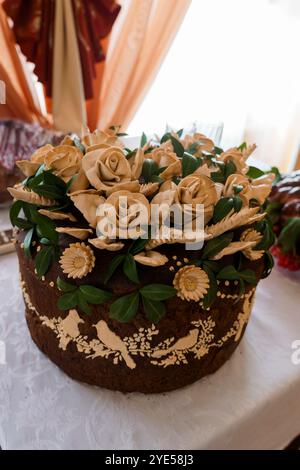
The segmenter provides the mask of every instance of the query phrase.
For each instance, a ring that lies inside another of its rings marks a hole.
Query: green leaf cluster
[[[85,313],[89,315],[91,312],[90,304],[93,305],[99,305],[105,303],[113,298],[113,296],[110,292],[88,285],[84,285],[78,286],[62,280],[61,278],[57,278],[57,285],[58,289],[64,293],[58,300],[58,308],[61,310],[68,310],[77,307]]]
[[[108,268],[105,274],[104,280],[104,284],[107,284],[110,279],[113,275],[118,267],[122,265],[123,272],[128,279],[137,284],[139,283],[139,279],[137,269],[137,265],[133,255],[135,255],[143,250],[148,241],[148,238],[145,239],[139,238],[132,243],[127,252],[128,253],[118,255],[113,259]]]
[[[111,304],[110,313],[110,317],[123,323],[129,322],[134,318],[138,311],[141,300],[143,309],[148,320],[154,323],[158,323],[165,314],[167,312],[163,301],[175,296],[177,291],[173,287],[162,284],[152,284],[145,286],[138,291],[137,291],[119,298]]]

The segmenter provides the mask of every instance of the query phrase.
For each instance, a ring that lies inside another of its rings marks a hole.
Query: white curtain
[[[150,91],[129,127],[129,131],[136,134],[142,131],[161,132],[167,122],[172,126],[180,128],[195,120],[212,123],[224,121],[223,145],[227,147],[238,144],[245,139],[250,142],[256,142],[258,146],[255,156],[267,164],[279,166],[283,171],[292,168],[295,164],[300,134],[300,62],[299,58],[300,36],[300,0],[225,0],[194,0],[165,61]]]

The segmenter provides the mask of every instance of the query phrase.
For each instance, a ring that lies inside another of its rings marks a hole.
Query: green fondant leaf
[[[140,294],[144,297],[148,299],[156,301],[160,301],[168,299],[175,296],[177,292],[173,287],[163,284],[149,284],[140,289]]]
[[[229,214],[229,213],[234,207],[233,197],[225,197],[220,199],[217,203],[214,208],[214,212],[212,220],[213,224],[215,224],[221,221],[225,216]]]
[[[234,266],[230,265],[229,265],[220,270],[217,276],[217,279],[232,280],[238,280],[240,279],[240,275],[238,271],[236,270]]]
[[[123,269],[124,274],[133,282],[135,283],[139,283],[139,281],[136,264],[134,257],[130,254],[127,254],[124,260]]]
[[[256,275],[254,271],[250,269],[246,269],[239,272],[239,274],[241,279],[250,284],[254,284],[255,285],[257,284],[257,280]]]
[[[161,301],[157,301],[148,299],[144,296],[142,299],[144,309],[147,319],[155,324],[159,322],[164,316],[166,312],[166,310],[165,306]]]
[[[201,161],[192,155],[188,153],[184,152],[182,159],[182,176],[185,177],[193,173],[199,166],[201,162]]]
[[[109,317],[113,319],[117,320],[123,323],[127,323],[131,321],[135,316],[138,310],[139,302],[139,296],[137,292],[121,297],[111,304]]]
[[[87,301],[83,295],[82,296],[80,291],[77,291],[78,306],[85,314],[90,315],[91,315],[92,311]]]
[[[109,292],[89,285],[84,285],[79,287],[80,294],[83,296],[86,301],[92,304],[102,304],[112,299],[113,295]]]
[[[53,259],[53,247],[51,246],[46,246],[48,247],[43,247],[37,254],[35,258],[35,265],[37,272],[38,277],[41,277],[46,274],[46,273],[50,267],[52,259]]]
[[[118,255],[112,260],[106,272],[104,280],[104,284],[108,284],[107,283],[114,273],[118,267],[124,260],[126,255]]]
[[[171,140],[174,151],[179,158],[181,158],[183,156],[184,152],[184,148],[180,141],[176,139],[173,135],[170,135],[170,140]]]
[[[64,292],[71,292],[77,289],[78,287],[75,285],[67,282],[63,280],[59,277],[58,277],[56,282],[58,289]]]
[[[143,131],[140,142],[140,147],[143,147],[147,142],[147,137],[145,133]]]
[[[78,305],[78,300],[77,289],[76,291],[70,292],[65,294],[58,299],[58,308],[61,310],[68,310],[74,308]]]
[[[24,248],[25,256],[29,258],[30,256],[31,258],[31,244],[34,232],[34,228],[31,228],[27,233],[24,240]]]

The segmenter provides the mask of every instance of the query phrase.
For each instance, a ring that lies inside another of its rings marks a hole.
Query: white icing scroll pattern
[[[214,329],[216,325],[214,320],[209,316],[205,319],[191,322],[191,328],[188,334],[176,340],[172,337],[166,339],[155,346],[152,345],[152,338],[159,333],[154,324],[149,329],[141,328],[130,337],[121,338],[109,328],[105,320],[100,320],[94,327],[97,333],[97,338],[90,340],[80,333],[79,325],[84,323],[76,310],[70,310],[66,318],[50,318],[39,314],[33,305],[25,288],[25,284],[21,282],[25,301],[28,308],[38,315],[42,323],[56,333],[60,349],[65,350],[70,342],[74,342],[78,352],[85,354],[87,360],[99,357],[106,358],[113,357],[113,364],[117,365],[123,360],[128,368],[135,369],[137,365],[132,356],[148,357],[152,365],[163,367],[188,363],[188,355],[192,353],[194,358],[199,360],[209,353],[210,348],[221,348],[232,336],[236,342],[240,339],[244,326],[248,321],[251,311],[254,289],[245,294],[242,310],[228,332],[220,340],[215,341]]]

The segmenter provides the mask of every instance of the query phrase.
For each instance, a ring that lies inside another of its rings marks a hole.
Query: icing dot
[[[228,280],[225,281],[225,286],[229,286],[229,284],[230,284]]]
[[[221,298],[225,298],[226,297],[224,293],[223,295],[222,293]]]
[[[41,250],[41,246],[38,246],[37,248],[37,252],[39,252]]]
[[[176,262],[177,266],[181,266],[182,264],[182,262],[178,261],[177,260],[177,264]]]
[[[52,281],[48,284],[52,287],[54,287],[54,282]]]
[[[172,257],[173,260],[177,260],[177,256],[176,255]]]
[[[172,271],[174,271],[174,267],[172,266],[170,266],[169,270]]]
[[[238,285],[238,281],[236,279],[234,282],[234,285]]]
[[[217,293],[217,296],[221,296],[221,292],[219,290]]]
[[[188,258],[184,258],[183,260],[186,264],[187,262],[188,264],[189,260]]]

